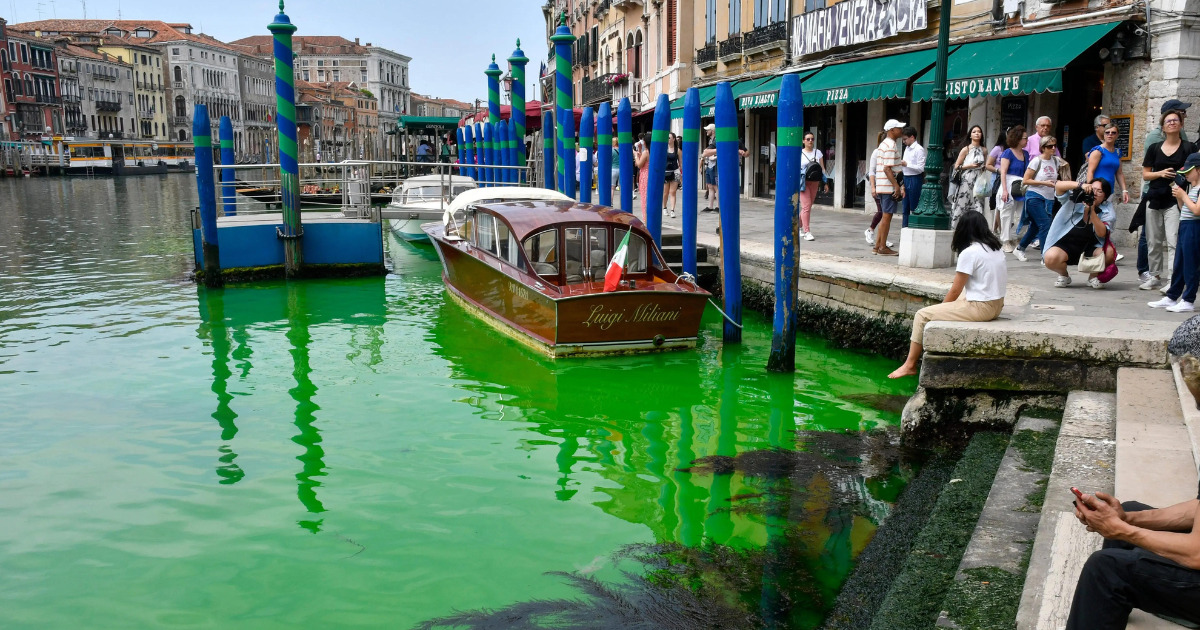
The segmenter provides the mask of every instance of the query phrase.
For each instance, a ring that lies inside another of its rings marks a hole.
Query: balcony
[[[608,74],[583,82],[582,87],[582,100],[580,104],[585,106],[592,105],[611,100],[613,92],[612,78],[624,75]]]
[[[172,83],[173,89],[179,90],[184,88],[184,82],[182,81],[173,81]]]
[[[94,80],[109,81],[115,82],[117,79],[115,75],[105,73],[93,72],[92,76]]]
[[[80,103],[81,99],[80,95],[76,94],[63,94],[61,98],[63,103]]]
[[[613,86],[612,100],[617,103],[623,98],[628,98],[634,111],[640,111],[640,108],[644,101],[642,89],[642,80],[630,77],[623,82]]]
[[[643,6],[643,0],[612,0],[612,8],[630,7],[637,6]]]
[[[46,128],[40,121],[21,121],[19,126],[22,133],[29,134],[40,134],[44,132]]]
[[[116,112],[120,111],[122,107],[120,100],[114,101],[97,100],[95,103],[96,111]]]
[[[186,116],[169,116],[168,119],[168,124],[173,127],[178,126],[191,127],[191,121],[190,117]]]
[[[59,96],[53,95],[38,94],[35,98],[35,102],[43,104],[61,104],[62,100]]]
[[[69,135],[75,135],[79,136],[84,135],[87,131],[87,125],[79,122],[67,122],[66,129]]]
[[[154,118],[154,109],[139,109],[138,114],[139,118],[145,120],[150,120]]]
[[[781,21],[756,28],[745,35],[743,45],[745,55],[753,55],[775,49],[785,49],[787,42],[787,26],[785,21]]]
[[[296,111],[296,123],[301,124],[312,125],[316,119],[312,106],[297,106]]]
[[[715,67],[717,60],[717,47],[715,43],[711,43],[702,48],[697,50],[695,54],[695,65],[701,69],[706,69]]]
[[[741,57],[743,49],[743,41],[742,37],[739,33],[738,35],[732,35],[727,39],[719,43],[718,57],[720,61],[728,63]]]

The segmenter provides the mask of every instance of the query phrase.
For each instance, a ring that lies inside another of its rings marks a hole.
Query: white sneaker
[[[1146,303],[1150,308],[1163,309],[1175,306],[1178,302],[1177,300],[1173,300],[1168,297],[1164,297],[1156,301]]]
[[[1115,259],[1115,261],[1119,261],[1125,258],[1124,254],[1118,253]]]
[[[1153,277],[1148,271],[1147,272],[1143,272],[1139,274],[1138,278],[1139,282],[1144,282],[1148,280]]]
[[[1027,257],[1024,251],[1020,249],[1015,249],[1012,253],[1016,259],[1023,262],[1027,261]]]
[[[873,229],[869,228],[864,231],[865,238],[868,244],[875,245],[875,237]]]
[[[1070,276],[1059,276],[1055,282],[1055,288],[1064,288],[1068,286],[1073,282]]]
[[[1157,288],[1161,285],[1158,277],[1151,275],[1139,285],[1139,289],[1146,290],[1152,290]]]
[[[1181,300],[1173,306],[1168,307],[1164,310],[1174,313],[1192,312],[1196,310],[1193,303]]]
[[[1104,284],[1100,282],[1097,277],[1092,277],[1094,278],[1089,278],[1088,283],[1089,286],[1094,289],[1104,289]]]
[[[1034,248],[1040,248],[1041,244],[1041,243],[1040,239],[1035,239],[1031,244],[1030,246]]]
[[[815,237],[810,233],[812,232],[805,232],[803,235],[803,240],[807,241],[811,241],[815,240]]]
[[[676,218],[676,215],[674,211],[672,210],[668,210],[668,213],[669,217],[673,219]]]
[[[1166,295],[1169,290],[1171,284],[1167,283],[1163,283],[1162,287],[1159,289],[1162,294]]]

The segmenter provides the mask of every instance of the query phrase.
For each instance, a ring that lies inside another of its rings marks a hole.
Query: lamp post
[[[950,238],[950,219],[943,202],[943,193],[941,185],[944,152],[943,139],[950,16],[950,2],[942,2],[940,7],[938,41],[932,99],[930,140],[925,165],[925,179],[922,186],[920,203],[912,212],[909,219],[910,227],[902,230],[900,265],[904,266],[934,268],[952,264],[953,256],[949,248]]]

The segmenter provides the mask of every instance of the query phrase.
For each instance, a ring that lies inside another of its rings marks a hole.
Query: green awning
[[[706,108],[708,111],[707,115],[711,116],[711,107],[715,100],[716,84],[698,88],[698,92],[703,118]],[[671,115],[672,119],[679,119],[683,118],[683,111],[686,95],[672,101],[671,106]]]
[[[904,98],[907,94],[907,84],[912,77],[932,66],[936,60],[936,49],[925,50],[860,60],[826,67],[802,82],[805,106],[820,106],[851,102]]]
[[[776,107],[779,89],[785,74],[771,76],[764,80],[758,85],[744,91],[740,94],[736,94],[739,108],[743,110],[764,107]],[[809,69],[798,73],[802,81],[821,71],[818,69]],[[805,98],[805,106],[810,105]]]
[[[433,133],[439,133],[456,130],[460,118],[454,117],[421,116],[399,116],[398,129],[414,134]]]
[[[947,98],[960,98],[994,95],[1015,95],[1042,92],[1062,92],[1062,69],[1118,26],[1120,21],[1049,32],[965,44],[949,56],[947,70]],[[934,70],[930,69],[915,81],[913,88],[913,101],[932,100]]]

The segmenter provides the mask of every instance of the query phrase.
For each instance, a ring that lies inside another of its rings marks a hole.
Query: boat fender
[[[653,337],[653,345],[656,347],[661,347],[665,342],[665,338],[662,334],[658,334]]]

